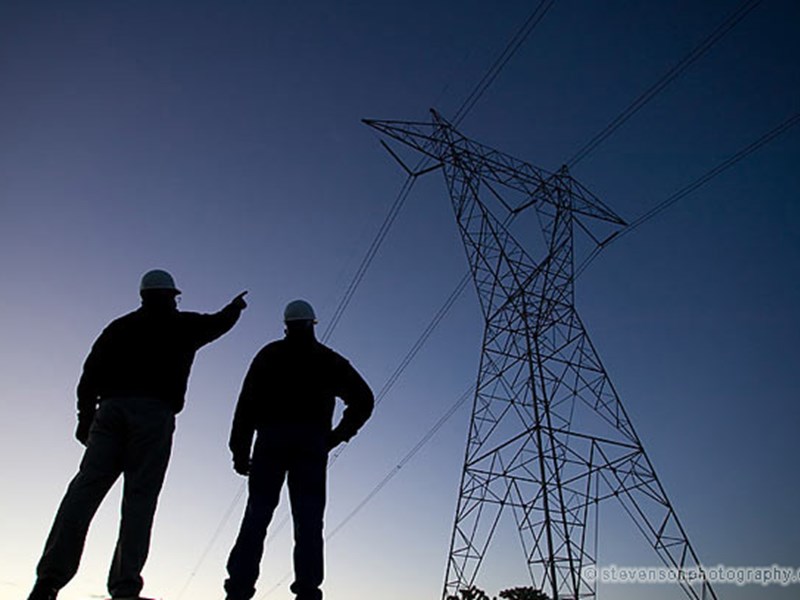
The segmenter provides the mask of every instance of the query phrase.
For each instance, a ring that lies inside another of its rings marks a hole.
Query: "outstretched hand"
[[[242,310],[247,307],[247,303],[244,299],[248,292],[249,291],[243,291],[232,300],[231,303],[232,305],[240,310]]]

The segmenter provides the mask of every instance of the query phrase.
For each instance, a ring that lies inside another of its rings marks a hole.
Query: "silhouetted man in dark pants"
[[[77,392],[79,413],[76,437],[86,448],[78,473],[71,482],[59,508],[37,569],[37,581],[28,600],[54,600],[59,590],[69,582],[77,571],[89,525],[102,500],[121,474],[124,478],[120,531],[108,579],[108,590],[114,600],[137,599],[143,586],[141,572],[147,557],[154,514],[170,456],[176,414],[182,410],[190,370],[196,351],[232,329],[246,305],[243,292],[220,311],[211,315],[177,311],[176,297],[180,294],[171,275],[160,269],[144,274],[140,284],[141,308],[113,321],[95,342],[85,362]]]
[[[370,416],[374,405],[374,397],[368,385],[346,359],[317,341],[314,335],[315,316],[312,308],[306,301],[296,300],[288,304],[284,314],[286,338],[266,345],[255,357],[245,378],[235,413],[230,441],[235,472],[249,476],[249,496],[241,527],[227,564],[229,578],[224,582],[228,600],[248,600],[254,595],[267,529],[278,503],[283,482],[287,479],[294,527],[294,560],[295,580],[290,588],[298,600],[322,600],[320,586],[323,580],[323,522],[326,499],[326,476],[328,451],[353,437]],[[340,423],[332,429],[335,397],[341,398],[346,406]],[[257,434],[251,458],[251,446],[256,430]]]

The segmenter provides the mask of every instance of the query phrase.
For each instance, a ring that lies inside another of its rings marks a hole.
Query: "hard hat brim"
[[[157,291],[166,292],[170,292],[174,295],[178,295],[182,294],[182,291],[176,288],[172,287],[144,287],[140,289],[140,292]]]

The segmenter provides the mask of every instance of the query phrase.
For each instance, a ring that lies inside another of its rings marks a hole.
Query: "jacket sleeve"
[[[338,366],[338,370],[336,395],[344,402],[346,406],[341,419],[332,432],[333,438],[346,442],[352,438],[371,416],[374,406],[374,395],[366,382],[347,360],[340,357],[340,362]]]
[[[263,375],[261,371],[263,363],[263,353],[259,353],[253,360],[245,377],[235,410],[229,442],[229,447],[235,461],[248,459],[250,458],[253,439],[255,433],[257,417],[257,405],[259,398],[260,380]]]
[[[77,407],[80,418],[87,418],[91,420],[96,410],[100,393],[100,381],[104,374],[104,364],[112,339],[113,324],[104,330],[94,343],[84,363],[82,373],[77,388]]]
[[[195,314],[195,319],[193,331],[193,340],[196,347],[199,348],[213,341],[228,332],[236,324],[243,310],[232,303],[230,303],[218,312],[211,314]]]

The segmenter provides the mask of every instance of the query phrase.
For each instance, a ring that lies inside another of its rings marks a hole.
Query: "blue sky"
[[[437,2],[21,2],[10,0],[0,6],[0,370],[0,477],[0,600],[26,596],[56,506],[81,457],[74,438],[74,389],[89,346],[109,320],[137,307],[137,279],[151,267],[170,269],[184,293],[183,310],[214,311],[244,288],[251,304],[234,331],[198,354],[156,522],[144,593],[173,600],[217,598],[243,504],[222,521],[243,481],[232,472],[226,445],[234,403],[249,360],[264,343],[283,334],[279,316],[287,300],[303,296],[316,306],[322,328],[328,322],[405,178],[360,118],[426,119],[428,107],[452,115],[532,9],[535,3]],[[800,215],[797,129],[793,129],[607,249],[577,283],[577,304],[590,335],[704,564],[781,565],[798,567],[798,416]],[[738,1],[558,1],[462,123],[465,134],[545,169],[555,170],[736,9]],[[630,221],[797,112],[800,87],[800,8],[791,0],[767,0],[572,171],[575,177]],[[441,590],[469,417],[466,406],[328,544],[327,598],[437,598]],[[330,340],[378,390],[382,387],[468,267],[442,180],[436,173],[419,180]],[[330,531],[382,480],[476,378],[482,325],[477,299],[470,287],[330,471],[328,525]],[[115,488],[93,523],[80,573],[62,593],[64,600],[101,596],[116,532],[119,488]],[[658,561],[610,504],[600,530],[600,565],[655,565]],[[514,531],[502,530],[479,583],[490,592],[526,582]],[[288,581],[269,593],[291,568],[288,527],[269,545],[257,599],[289,599]],[[599,598],[679,598],[677,589],[606,586]],[[720,598],[795,598],[794,588],[721,587]]]

